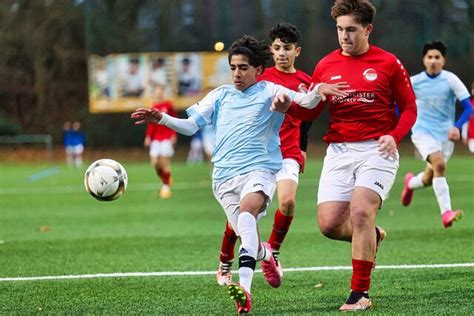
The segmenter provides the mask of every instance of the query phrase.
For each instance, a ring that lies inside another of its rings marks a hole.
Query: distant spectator
[[[63,125],[63,143],[65,150],[66,157],[66,161],[68,166],[73,166],[74,162],[73,154],[72,139],[72,132],[73,132],[71,123],[70,121],[66,121]]]
[[[85,142],[85,137],[83,132],[81,129],[81,124],[79,121],[75,121],[72,126],[72,130],[70,138],[71,138],[72,156],[74,162],[74,166],[78,168],[82,166],[83,161],[83,157]]]
[[[181,67],[178,73],[178,81],[179,83],[178,94],[182,96],[184,95],[197,94],[200,90],[201,80],[200,76],[192,67],[192,60],[186,57],[181,60]]]
[[[122,96],[127,97],[140,97],[144,90],[144,85],[142,76],[140,72],[140,63],[139,59],[135,58],[131,58],[129,61],[129,67],[126,73],[123,75],[121,84]]]

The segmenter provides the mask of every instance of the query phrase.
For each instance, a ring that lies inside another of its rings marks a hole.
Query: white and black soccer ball
[[[84,176],[84,184],[88,193],[99,201],[111,201],[120,197],[126,190],[128,182],[128,178],[126,170],[121,164],[114,160],[110,159],[101,159],[92,163],[87,169]]]

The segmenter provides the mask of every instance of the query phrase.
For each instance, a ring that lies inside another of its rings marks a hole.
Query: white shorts
[[[160,141],[154,140],[150,142],[149,154],[151,158],[156,158],[160,156],[165,157],[172,157],[174,154],[174,149],[173,144],[171,140],[166,140]]]
[[[383,202],[387,198],[390,190],[394,182],[399,165],[399,155],[397,151],[396,157],[385,158],[381,156],[378,150],[378,143],[373,140],[368,141],[343,143],[331,143],[327,149],[322,172],[320,179],[318,193],[318,204],[330,201],[350,201],[355,187],[365,187],[377,193]]]
[[[81,144],[77,145],[71,146],[66,146],[66,153],[72,155],[80,155],[82,154],[84,150],[84,146]]]
[[[259,214],[257,220],[266,215],[265,209],[270,204],[276,189],[275,180],[275,174],[265,170],[257,170],[233,178],[223,182],[213,183],[213,192],[215,197],[224,209],[228,221],[238,236],[239,234],[237,227],[240,206],[240,202],[247,194],[262,191],[267,196],[267,200],[265,206]]]
[[[296,182],[298,185],[299,179],[300,166],[294,159],[288,158],[284,158],[286,159],[283,159],[282,167],[278,173],[276,175],[276,182],[278,182],[282,180],[292,180]]]
[[[454,150],[454,142],[450,141],[441,142],[432,137],[431,135],[425,134],[414,135],[412,134],[411,138],[413,143],[416,148],[422,159],[422,160],[426,161],[428,156],[433,153],[437,152],[441,152],[445,160],[448,161],[452,154]]]

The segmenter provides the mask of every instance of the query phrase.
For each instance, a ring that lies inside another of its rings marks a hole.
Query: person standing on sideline
[[[449,188],[446,178],[446,165],[454,150],[454,141],[460,140],[460,132],[462,125],[469,120],[471,113],[471,105],[469,92],[462,82],[454,73],[443,70],[446,60],[445,56],[447,48],[442,41],[433,41],[425,44],[423,48],[423,63],[425,67],[424,71],[410,78],[417,98],[418,117],[412,131],[412,141],[423,160],[427,162],[425,170],[417,175],[409,172],[405,175],[405,186],[401,196],[401,203],[405,206],[409,206],[412,200],[415,189],[432,186],[441,212],[441,223],[446,228],[451,227],[455,221],[462,218],[462,210],[452,210]],[[458,120],[454,124],[456,98],[460,101],[464,109]]]
[[[156,173],[163,183],[159,192],[159,197],[166,200],[172,196],[171,188],[172,183],[171,170],[171,159],[174,154],[174,147],[177,140],[177,136],[174,130],[162,125],[151,122],[147,125],[145,140],[144,138],[144,146],[149,148],[150,161]],[[154,102],[151,108],[155,110],[172,116],[177,118],[177,114],[171,102],[164,99],[164,87],[160,85],[156,85],[154,88]]]
[[[349,297],[340,308],[341,311],[353,311],[369,309],[372,304],[368,292],[370,285],[371,273],[374,267],[376,250],[385,236],[385,231],[375,225],[377,213],[386,198],[395,180],[399,164],[398,143],[410,130],[416,119],[416,109],[415,96],[406,70],[396,56],[369,43],[369,37],[374,28],[373,23],[376,11],[374,5],[368,0],[336,0],[331,9],[331,15],[335,21],[340,48],[328,54],[316,65],[313,75],[313,83],[334,83],[343,81],[350,85],[350,89],[346,90],[348,97],[331,96],[328,100],[329,110],[329,123],[328,130],[323,139],[328,145],[318,188],[318,221],[321,232],[330,239],[351,242],[352,267],[351,290]],[[400,116],[396,114],[395,101],[399,108]]]
[[[341,97],[347,95],[339,89],[348,87],[343,83],[331,85],[321,84],[308,93],[298,93],[284,87],[265,81],[257,82],[257,77],[262,74],[270,54],[267,44],[250,36],[246,35],[232,43],[228,53],[228,60],[234,85],[223,85],[211,91],[199,102],[187,109],[189,119],[177,119],[153,109],[138,109],[130,116],[139,124],[154,122],[167,126],[186,135],[191,135],[204,126],[212,123],[215,131],[215,147],[212,159],[213,166],[212,185],[214,195],[225,211],[228,221],[241,240],[239,255],[239,283],[231,283],[227,288],[229,295],[235,302],[238,313],[250,313],[252,308],[251,295],[251,286],[256,262],[262,260],[269,261],[276,270],[276,265],[270,248],[260,242],[257,225],[258,219],[265,215],[265,211],[271,200],[275,190],[275,174],[281,169],[282,159],[280,147],[279,132],[284,116],[280,111],[286,111],[292,101],[304,107],[313,108],[317,106],[322,97],[328,94],[335,94]]]
[[[83,158],[85,142],[85,137],[83,132],[81,128],[81,124],[79,121],[75,121],[72,125],[72,130],[70,136],[70,140],[72,151],[72,158],[74,162],[74,166],[77,168],[81,167],[83,162]]]
[[[266,280],[273,287],[279,287],[283,273],[279,258],[279,251],[292,222],[295,208],[297,187],[298,187],[299,173],[303,170],[304,161],[300,144],[300,138],[307,139],[308,125],[303,126],[305,135],[301,135],[302,121],[290,115],[286,115],[279,133],[280,137],[283,160],[282,168],[276,175],[277,186],[278,208],[275,212],[272,231],[266,244],[271,249],[278,268],[277,273],[273,273],[272,268],[263,260],[262,269]],[[259,81],[266,80],[286,87],[294,91],[307,90],[311,82],[311,77],[302,71],[295,68],[295,59],[301,54],[301,45],[299,47],[300,33],[296,26],[289,23],[279,23],[270,30],[269,35],[272,42],[270,46],[275,66],[268,68],[258,77]],[[216,275],[217,283],[222,286],[230,284],[233,280],[231,271],[234,255],[234,249],[237,237],[231,226],[227,222],[221,246],[219,267]]]
[[[68,167],[70,167],[74,165],[74,161],[72,143],[72,132],[73,132],[71,123],[70,121],[66,121],[63,125],[63,143],[65,151],[66,156],[66,160]]]

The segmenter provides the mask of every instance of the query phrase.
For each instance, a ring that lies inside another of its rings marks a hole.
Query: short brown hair
[[[356,22],[366,26],[373,23],[374,17],[375,19],[376,10],[375,6],[368,0],[336,0],[334,4],[331,9],[331,15],[335,21],[339,16],[351,15],[354,16]]]

